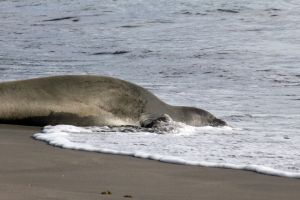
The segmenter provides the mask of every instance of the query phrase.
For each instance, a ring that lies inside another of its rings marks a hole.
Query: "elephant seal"
[[[227,124],[224,121],[215,117],[207,111],[200,109],[191,107],[173,106],[166,104],[150,92],[139,86],[129,82],[115,78],[100,76],[74,75],[58,76],[0,83],[0,123],[43,126],[47,125],[66,124],[82,126],[104,125],[113,126],[129,125],[136,126],[150,127],[158,121],[163,120],[170,116],[173,120],[196,126],[203,126],[207,125],[216,126],[222,126]]]

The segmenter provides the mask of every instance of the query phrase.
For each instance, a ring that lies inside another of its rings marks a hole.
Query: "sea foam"
[[[241,129],[228,127],[217,128],[213,127],[193,127],[178,123],[171,126],[175,127],[169,132],[160,132],[156,130],[133,127],[79,127],[67,125],[45,126],[41,133],[34,134],[34,138],[44,141],[52,145],[70,149],[90,151],[114,154],[127,155],[136,157],[156,160],[164,162],[190,165],[248,170],[264,174],[287,177],[300,178],[300,161],[299,149],[295,148],[292,141],[281,138],[243,134]]]

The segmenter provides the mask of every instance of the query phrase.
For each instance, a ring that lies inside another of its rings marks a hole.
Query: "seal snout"
[[[224,121],[220,119],[216,118],[214,118],[210,125],[213,126],[227,126],[227,123]]]

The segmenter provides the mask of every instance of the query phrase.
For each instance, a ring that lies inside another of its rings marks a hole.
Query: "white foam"
[[[175,131],[165,134],[159,134],[145,131],[145,129],[137,129],[125,127],[114,128],[104,127],[88,127],[84,128],[66,125],[50,126],[45,127],[41,133],[33,134],[36,139],[45,141],[52,145],[72,149],[124,155],[128,155],[136,157],[156,160],[164,162],[191,165],[237,169],[247,170],[270,175],[289,177],[300,178],[300,163],[296,161],[300,160],[299,149],[294,147],[292,143],[283,143],[290,140],[281,140],[281,138],[264,137],[258,138],[244,134],[238,129],[227,127],[222,128],[206,127],[199,128],[183,125],[181,124]],[[267,145],[275,141],[277,148],[275,148],[271,145]]]

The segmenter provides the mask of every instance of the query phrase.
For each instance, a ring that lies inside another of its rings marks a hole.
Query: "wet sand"
[[[89,152],[69,150],[51,146],[31,138],[32,134],[40,130],[40,127],[30,127],[7,125],[0,125],[0,199],[10,200],[55,199],[73,200],[112,199],[168,200],[217,199],[227,200],[242,199],[273,199],[271,200],[282,199],[296,200],[300,199],[300,180],[263,175],[248,171],[200,167],[161,163],[161,162],[130,157]]]

